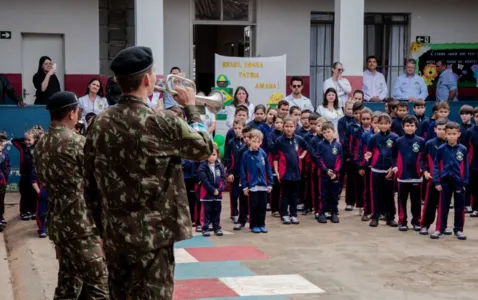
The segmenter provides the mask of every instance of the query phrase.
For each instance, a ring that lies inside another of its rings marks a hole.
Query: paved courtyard
[[[223,206],[222,224],[226,234],[222,237],[205,238],[200,236],[176,244],[176,282],[175,299],[234,299],[241,300],[262,299],[266,300],[287,299],[358,299],[417,299],[422,300],[475,299],[478,288],[478,250],[478,221],[467,217],[465,227],[468,241],[459,241],[451,235],[436,241],[412,231],[403,233],[394,228],[386,227],[382,221],[378,228],[371,228],[358,218],[358,211],[348,212],[341,210],[341,224],[319,224],[310,216],[300,218],[301,225],[281,225],[278,219],[267,216],[268,234],[253,234],[248,231],[234,232],[228,216],[229,209],[227,199]],[[36,235],[36,225],[34,221],[26,222],[17,219],[18,205],[9,205],[7,209],[8,228],[4,233],[8,251],[8,260],[12,277],[14,300],[52,299],[56,282],[57,263],[51,243],[46,239],[38,239]],[[7,203],[18,203],[18,194],[8,194]],[[0,299],[10,300],[7,294],[0,295]]]

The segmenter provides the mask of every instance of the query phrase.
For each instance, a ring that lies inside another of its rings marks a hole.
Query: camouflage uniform
[[[102,215],[96,215],[97,228],[104,227],[103,237],[105,242],[104,246],[110,277],[111,299],[172,299],[174,284],[174,261],[173,246],[174,242],[192,237],[192,226],[181,164],[181,158],[192,160],[203,160],[211,155],[213,144],[206,133],[196,131],[181,119],[168,112],[158,112],[149,108],[147,102],[133,96],[123,95],[116,106],[108,108],[99,115],[89,129],[85,149],[85,175],[86,181],[85,198],[87,202],[95,203]],[[191,123],[200,123],[200,115],[196,107],[185,107],[186,116]]]
[[[54,242],[59,263],[58,283],[54,299],[77,299],[83,286],[90,299],[109,299],[108,282],[108,274],[103,252],[92,215],[88,210],[83,195],[84,188],[83,171],[83,150],[85,141],[84,137],[65,127],[59,126],[50,128],[43,138],[37,143],[33,157],[39,180],[44,186],[50,198],[48,205],[47,220],[46,224],[49,238]]]

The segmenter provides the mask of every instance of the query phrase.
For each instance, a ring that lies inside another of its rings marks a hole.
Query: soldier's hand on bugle
[[[177,93],[174,97],[177,103],[183,106],[194,106],[196,103],[196,98],[195,91],[193,88],[180,86],[176,86],[175,89]]]

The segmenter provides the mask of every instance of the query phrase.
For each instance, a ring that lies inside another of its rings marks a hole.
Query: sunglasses
[[[292,85],[293,88],[299,88],[303,85]]]

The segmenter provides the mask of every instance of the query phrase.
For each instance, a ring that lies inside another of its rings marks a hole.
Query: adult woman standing
[[[325,91],[332,87],[336,92],[338,96],[338,104],[341,109],[344,107],[345,102],[348,98],[348,94],[352,92],[352,88],[349,81],[345,78],[341,77],[344,71],[343,65],[339,62],[335,62],[332,69],[333,75],[332,77],[324,81],[323,88],[324,92]]]
[[[85,116],[89,113],[93,113],[97,115],[109,106],[108,101],[103,95],[102,83],[98,78],[94,78],[89,81],[87,89],[85,95],[79,99],[81,116],[82,120],[85,120]]]
[[[325,93],[322,105],[318,106],[316,111],[323,117],[328,121],[332,122],[334,124],[336,133],[338,132],[338,122],[340,118],[344,116],[344,114],[342,110],[339,106],[338,96],[336,90],[333,88],[328,88]]]
[[[57,92],[61,90],[59,81],[55,74],[56,68],[56,64],[53,64],[51,58],[47,56],[42,56],[39,61],[39,64],[37,72],[33,77],[33,83],[36,90],[35,97],[36,95],[35,105],[43,105],[47,104],[51,96]]]
[[[227,114],[227,121],[226,123],[229,128],[232,128],[234,120],[235,111],[238,106],[242,105],[247,107],[249,111],[249,114],[247,122],[251,121],[253,118],[254,110],[254,106],[251,102],[250,104],[249,99],[248,100],[249,95],[247,91],[244,87],[241,86],[237,87],[234,96],[234,98],[231,105],[226,108]]]

